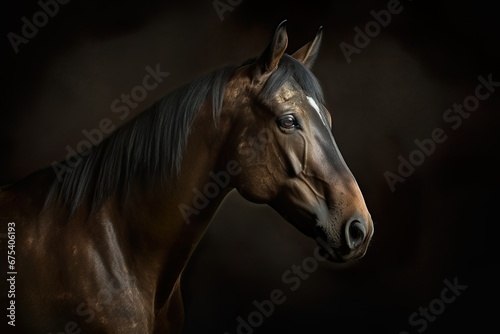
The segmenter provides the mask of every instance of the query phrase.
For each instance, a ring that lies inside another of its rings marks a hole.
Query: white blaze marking
[[[306,96],[307,99],[310,105],[311,105],[319,114],[320,110],[317,104],[313,98],[308,96]]]
[[[322,114],[318,105],[314,99],[312,97],[306,96],[308,102],[318,114],[322,122],[329,131],[327,132],[330,132],[330,127],[329,129],[328,123],[323,114]]]

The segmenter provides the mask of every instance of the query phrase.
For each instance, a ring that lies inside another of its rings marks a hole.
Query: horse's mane
[[[94,213],[110,195],[117,193],[122,199],[127,197],[133,180],[145,189],[154,184],[167,185],[179,175],[184,151],[186,147],[192,121],[204,102],[210,97],[215,122],[219,119],[226,85],[235,67],[229,66],[214,71],[198,79],[175,90],[117,130],[96,147],[86,156],[82,157],[80,162],[75,168],[68,168],[61,178],[56,178],[50,188],[46,204],[56,201],[68,207],[70,214],[74,214],[87,198],[91,209]],[[284,82],[293,78],[308,95],[323,103],[323,95],[319,84],[313,74],[299,62],[290,56],[285,54],[282,58],[278,67],[265,84],[261,93],[264,98],[270,96],[280,88]]]
[[[83,157],[76,167],[67,169],[60,179],[54,179],[45,205],[54,200],[68,206],[72,215],[89,195],[91,199],[90,205],[93,211],[99,208],[105,199],[116,192],[125,197],[133,180],[146,188],[153,184],[166,184],[179,174],[184,150],[186,146],[192,121],[204,102],[211,97],[214,120],[219,120],[226,84],[235,67],[226,67],[216,70],[173,91],[117,130],[97,146],[93,147],[91,153]]]

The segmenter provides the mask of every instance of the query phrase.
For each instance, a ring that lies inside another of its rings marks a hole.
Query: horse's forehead
[[[302,97],[301,101],[302,100],[306,106],[306,104],[314,109],[315,113],[317,113],[323,124],[328,127],[328,122],[325,114],[323,109],[319,107],[319,102],[302,90],[299,85],[288,81],[283,84],[280,88],[275,95],[278,103],[282,103],[286,102],[295,97]]]
[[[312,97],[308,94],[301,88],[299,84],[292,80],[293,81],[287,81],[275,92],[274,97],[278,104],[284,103],[293,99],[296,101],[300,101],[303,108],[311,108],[315,111],[313,113],[318,115],[321,122],[325,127],[329,129],[328,120],[324,108],[320,108],[321,103]]]
[[[277,102],[282,103],[288,101],[293,98],[297,96],[305,95],[305,94],[300,87],[296,84],[291,83],[293,82],[287,81],[279,88],[275,95],[277,99]]]

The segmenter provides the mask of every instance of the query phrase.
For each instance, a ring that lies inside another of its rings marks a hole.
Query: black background
[[[74,147],[84,138],[81,130],[96,128],[103,117],[111,118],[117,127],[121,123],[109,109],[112,101],[142,82],[147,65],[171,73],[132,113],[140,112],[173,89],[213,69],[229,64],[237,64],[262,52],[279,22],[287,18],[290,54],[313,38],[319,26],[324,26],[324,40],[314,71],[321,83],[334,119],[334,135],[347,163],[357,179],[375,222],[375,235],[365,258],[343,266],[323,262],[294,292],[280,279],[284,272],[313,254],[315,245],[266,206],[250,204],[232,192],[220,208],[187,269],[184,279],[186,310],[186,333],[237,333],[237,316],[245,318],[256,309],[252,302],[266,300],[273,289],[282,289],[286,298],[254,333],[415,333],[422,327],[410,325],[407,317],[439,299],[448,279],[468,287],[426,327],[425,333],[442,333],[460,329],[477,332],[496,329],[498,293],[497,225],[499,221],[497,210],[498,133],[500,88],[481,104],[455,131],[442,119],[445,111],[474,93],[480,75],[500,82],[498,11],[487,1],[401,1],[402,11],[348,63],[339,46],[342,41],[353,45],[354,29],[374,20],[369,11],[386,9],[388,1],[243,1],[220,20],[212,1],[70,1],[15,54],[6,36],[10,31],[20,35],[23,15],[28,18],[41,9],[36,2],[3,3],[2,97],[0,135],[0,184],[14,182],[29,173],[65,157],[67,145]],[[428,139],[435,128],[442,128],[448,136],[403,183],[398,183],[393,193],[384,178],[385,171],[397,172],[399,154],[407,158],[416,148],[414,141]]]

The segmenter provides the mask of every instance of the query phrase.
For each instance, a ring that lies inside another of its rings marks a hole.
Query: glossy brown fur
[[[180,285],[182,271],[220,203],[230,189],[235,188],[250,201],[269,204],[307,235],[323,237],[330,245],[331,260],[342,261],[363,256],[373,232],[372,222],[357,184],[344,162],[331,136],[331,118],[325,108],[321,106],[321,115],[315,111],[296,82],[289,80],[264,99],[261,92],[285,56],[287,37],[284,25],[280,25],[270,45],[260,58],[236,69],[227,84],[220,117],[215,121],[210,101],[204,103],[193,120],[179,175],[167,185],[156,183],[145,191],[131,191],[124,200],[116,194],[110,194],[94,211],[91,198],[83,200],[74,213],[58,201],[45,201],[56,178],[51,169],[39,171],[0,192],[1,233],[6,233],[7,222],[16,222],[16,330],[21,333],[62,332],[69,327],[87,333],[181,333],[183,321],[183,309]],[[194,189],[201,189],[212,181],[209,172],[226,171],[229,160],[238,162],[238,173],[233,173],[229,186],[221,190],[199,213],[191,215],[187,222],[179,207],[180,203],[193,204]],[[322,37],[320,32],[315,39],[294,54],[293,58],[308,67],[312,66]],[[300,120],[301,128],[283,131],[275,122],[281,115],[292,112]],[[344,230],[350,221],[358,221],[364,231],[353,231],[351,238],[356,239],[349,249]],[[253,146],[262,129],[267,129],[265,146],[257,150]],[[130,189],[139,188],[138,181],[131,180]],[[6,242],[1,242],[1,254],[6,254]],[[2,282],[2,291],[6,291],[5,278]],[[3,263],[2,272],[8,272]]]

